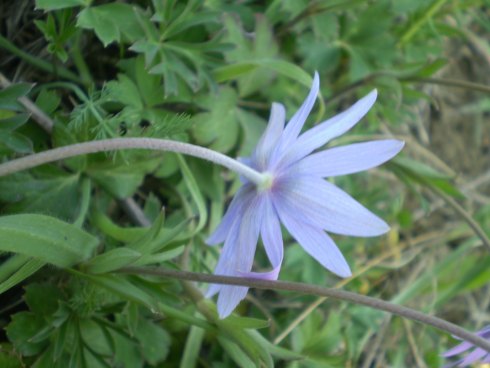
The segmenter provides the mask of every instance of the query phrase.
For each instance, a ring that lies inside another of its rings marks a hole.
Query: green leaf
[[[141,257],[141,253],[135,250],[125,247],[110,250],[99,255],[93,258],[88,262],[84,265],[87,272],[95,274],[102,273],[107,273],[129,265],[133,263]]]
[[[197,208],[198,212],[199,220],[197,225],[194,230],[194,234],[196,234],[203,228],[206,223],[207,219],[207,211],[203,196],[202,195],[193,175],[184,159],[183,159],[181,155],[177,155],[177,156],[184,180],[185,183]]]
[[[43,284],[39,283],[33,283],[26,286],[24,298],[26,303],[31,311],[37,315],[49,316],[55,313],[58,309],[59,305],[59,301],[64,299],[62,293],[59,288],[54,285],[46,283]]]
[[[29,214],[22,214],[0,217],[0,237],[2,241],[0,244],[0,250],[3,251],[23,254],[60,267],[69,267],[89,258],[93,253],[99,242],[97,238],[82,230],[73,225],[64,222],[55,218],[43,215]]]
[[[269,69],[298,82],[309,88],[311,87],[312,81],[312,77],[304,70],[300,67],[292,63],[279,59],[260,59],[256,60],[252,60],[236,62],[236,63],[214,69],[213,75],[218,82],[223,82],[235,79],[240,76],[244,75],[251,72],[257,68],[262,67]]]
[[[238,345],[226,338],[218,335],[217,338],[219,343],[228,354],[239,367],[246,368],[257,366],[259,366],[257,361],[252,361],[243,351]]]
[[[161,157],[157,156],[152,158],[133,160],[130,163],[126,162],[119,162],[116,165],[110,161],[99,162],[90,164],[86,171],[89,175],[109,192],[116,197],[122,199],[132,196],[143,181],[146,174],[154,171],[161,161]]]
[[[81,337],[82,337],[84,342],[95,352],[101,355],[110,356],[114,353],[113,352],[112,345],[110,339],[110,335],[106,334],[103,327],[98,323],[90,319],[85,318],[80,320],[79,325]]]
[[[192,326],[188,335],[185,346],[182,358],[180,362],[180,368],[192,368],[196,366],[203,340],[206,331],[204,329],[194,326]]]
[[[0,130],[0,146],[3,145],[13,151],[13,152],[27,154],[33,152],[33,146],[31,140],[23,135],[16,132],[8,132]]]
[[[115,2],[94,7],[83,9],[78,15],[77,26],[88,29],[92,29],[105,46],[113,42],[120,42],[124,40],[130,42],[134,42],[138,39],[143,36],[143,32],[134,12],[133,5]]]
[[[156,366],[161,362],[165,360],[168,354],[171,341],[169,333],[157,324],[152,322],[145,318],[140,318],[137,328],[135,332],[135,337],[139,340],[142,353],[145,358],[151,366]]]
[[[80,177],[79,174],[67,174],[57,169],[53,172],[48,168],[39,170],[39,174],[36,178],[30,173],[21,173],[6,177],[0,178],[0,199],[8,204],[4,209],[9,212],[13,213],[20,212],[32,212],[48,214],[67,219],[74,220],[78,213],[80,197],[78,190]]]
[[[238,99],[236,91],[229,87],[223,87],[216,92],[202,97],[198,102],[201,108],[208,111],[197,114],[192,118],[195,124],[193,128],[193,134],[198,144],[204,145],[214,150],[222,152],[228,152],[235,146],[239,135],[239,127],[236,114]]]
[[[36,0],[36,9],[41,9],[46,11],[55,10],[73,7],[80,6],[86,6],[90,4],[91,0]]]
[[[26,96],[32,88],[33,86],[32,84],[24,83],[16,83],[18,84],[13,84],[0,91],[0,109],[4,109],[18,111],[23,109],[22,105],[17,101],[21,97]]]
[[[4,130],[11,131],[16,129],[23,125],[27,122],[29,118],[29,114],[24,113],[20,113],[7,118],[0,119],[0,130]]]
[[[394,173],[407,180],[407,179],[420,184],[438,189],[449,195],[460,198],[464,198],[464,196],[450,181],[450,176],[439,172],[427,165],[417,161],[404,157],[398,157],[389,162],[389,166],[393,168]]]
[[[164,222],[165,215],[163,209],[157,218],[153,223],[151,227],[147,230],[143,236],[132,243],[128,244],[128,247],[133,249],[143,254],[149,254],[152,250],[152,241],[155,239],[162,229]]]
[[[19,263],[18,268],[11,274],[7,278],[1,277],[0,278],[2,280],[0,284],[0,294],[1,294],[18,284],[36,272],[46,264],[45,262],[38,260],[29,258],[23,255],[17,254],[11,257],[5,262],[0,266],[0,273],[3,277],[4,270],[8,264]]]
[[[114,275],[108,274],[94,275],[84,274],[77,272],[76,273],[81,277],[89,280],[101,286],[122,297],[143,305],[152,309],[157,309],[157,301],[147,293],[141,290],[125,277],[122,275]]]
[[[45,326],[43,319],[30,312],[21,312],[15,314],[5,330],[9,339],[20,353],[25,356],[32,356],[39,353],[43,350],[45,343],[36,343],[30,342],[30,338],[34,336],[40,330]]]
[[[231,315],[227,318],[226,322],[230,324],[238,329],[260,329],[268,327],[270,325],[269,321],[254,318],[246,317],[240,317],[236,315]]]

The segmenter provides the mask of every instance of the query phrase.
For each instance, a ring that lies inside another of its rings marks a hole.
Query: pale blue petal
[[[303,158],[318,148],[322,146],[331,140],[343,134],[349,130],[361,120],[370,109],[376,100],[378,91],[374,90],[357,102],[347,110],[331,118],[307,131],[300,136],[289,149],[289,150],[281,159],[277,166],[286,167],[295,162]]]
[[[325,232],[315,227],[309,225],[297,220],[295,214],[285,210],[284,211],[280,205],[275,207],[277,208],[282,222],[290,233],[303,248],[308,253],[327,269],[341,277],[350,277],[351,273],[350,268],[342,254],[333,241]]]
[[[444,357],[449,357],[460,354],[473,347],[475,345],[471,343],[466,341],[463,341],[463,342],[452,348],[443,354],[441,355]],[[490,326],[485,326],[484,328],[475,333],[476,335],[486,339],[490,338]],[[461,340],[462,339],[458,337],[453,335],[453,337],[459,340]]]
[[[261,235],[265,250],[272,265],[273,269],[268,272],[255,272],[239,273],[243,277],[248,277],[266,280],[277,280],[281,266],[282,265],[284,249],[280,223],[275,209],[269,196],[264,195],[263,212],[263,218],[261,228]]]
[[[286,152],[297,138],[306,120],[312,109],[319,91],[319,76],[317,72],[315,72],[311,89],[306,99],[296,113],[295,113],[286,126],[282,135],[275,149],[272,153],[271,161],[273,165],[280,160],[284,152]]]
[[[214,273],[218,275],[233,275],[234,271],[235,265],[233,261],[238,245],[239,234],[241,222],[241,218],[239,216],[235,216],[229,228],[225,243],[222,250],[217,264],[215,268]],[[222,289],[223,285],[219,284],[210,284],[208,289],[205,295],[208,298],[213,296],[217,293]]]
[[[231,231],[224,244],[223,251],[214,274],[219,274],[233,276],[238,276],[244,272],[248,272],[251,270],[258,240],[263,214],[264,201],[262,196],[258,196],[253,199],[244,210],[239,227],[238,231]],[[220,286],[217,307],[220,318],[224,318],[230,314],[233,310],[246,295],[248,288],[237,286]]]
[[[467,366],[475,362],[484,357],[487,353],[486,351],[480,348],[477,348],[471,352],[467,355],[466,355],[458,366],[461,367]]]
[[[460,354],[473,347],[474,346],[473,344],[466,341],[463,342],[452,348],[446,352],[441,355],[444,357],[451,357]]]
[[[284,128],[286,114],[284,106],[279,103],[272,103],[271,113],[268,124],[255,149],[254,156],[258,169],[264,170],[266,166],[268,156],[280,138]]]
[[[270,271],[266,272],[253,272],[255,271],[247,272],[240,272],[239,275],[241,277],[258,279],[265,280],[276,280],[278,279],[279,271],[280,273],[281,264],[279,264]]]
[[[229,316],[242,300],[245,298],[249,288],[247,287],[238,286],[222,285],[218,296],[217,305],[218,313],[220,318],[223,319]]]
[[[332,184],[322,179],[311,176],[298,179],[283,180],[274,193],[274,205],[281,204],[283,208],[288,210],[290,214],[298,217],[301,221],[337,234],[356,236],[377,236],[386,233],[389,229],[388,224],[372,213],[346,193]]]
[[[229,231],[232,227],[233,222],[238,218],[241,218],[244,206],[251,201],[254,195],[255,191],[253,184],[248,184],[241,187],[237,192],[231,202],[225,214],[220,223],[214,231],[206,241],[207,245],[213,245],[218,244],[224,242],[228,235]]]
[[[261,229],[261,235],[265,250],[272,265],[275,268],[281,264],[283,259],[283,242],[280,223],[278,216],[271,200],[270,196],[264,197],[264,214]]]
[[[380,165],[395,156],[404,147],[404,142],[396,140],[379,140],[342,146],[333,148],[310,155],[305,158],[294,165],[294,171],[298,170],[299,176],[303,173],[320,177],[331,177],[349,174],[367,170]]]

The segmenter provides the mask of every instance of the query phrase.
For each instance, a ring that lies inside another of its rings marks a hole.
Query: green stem
[[[44,60],[35,57],[18,48],[6,38],[0,35],[0,47],[6,50],[30,64],[44,71],[51,73],[78,83],[82,81],[77,75],[65,68],[57,66],[56,69],[53,64]]]
[[[183,280],[210,283],[252,287],[252,288],[291,291],[303,294],[322,296],[329,297],[366,306],[396,315],[434,327],[438,329],[449,333],[473,344],[478,347],[490,352],[490,342],[456,325],[437,317],[427,315],[421,312],[399,305],[375,298],[337,289],[333,289],[309,284],[295,282],[275,281],[227,276],[215,275],[181,271],[163,268],[133,267],[124,267],[117,272],[140,275],[150,275]]]
[[[89,86],[94,84],[93,78],[82,54],[80,46],[82,32],[80,30],[75,37],[74,42],[72,48],[72,54],[71,52],[72,59],[77,69],[80,74],[82,82],[85,86]]]
[[[416,22],[412,24],[406,32],[401,36],[398,46],[402,46],[411,40],[413,36],[417,33],[422,26],[431,19],[447,0],[438,0],[432,4]]]

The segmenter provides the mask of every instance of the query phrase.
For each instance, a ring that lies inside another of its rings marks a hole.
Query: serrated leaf
[[[123,41],[122,37],[129,42],[134,42],[143,36],[140,24],[137,19],[134,12],[133,5],[115,2],[84,9],[78,14],[77,26],[88,29],[92,29],[103,43],[106,46],[113,42],[119,42]]]
[[[32,336],[33,336],[46,325],[43,319],[30,312],[20,312],[13,315],[12,320],[6,328],[6,332],[9,339],[14,345],[19,352],[25,356],[32,356],[40,353],[43,349],[45,344],[41,343],[34,343],[29,341]]]
[[[0,244],[0,251],[17,253],[32,257],[44,262],[53,264],[59,267],[69,267],[89,258],[93,253],[99,242],[97,238],[73,225],[49,216],[32,214],[23,214],[0,217],[0,238],[3,240]]]
[[[24,299],[30,310],[37,315],[49,316],[56,312],[59,306],[59,301],[64,299],[62,293],[56,286],[46,283],[41,284],[39,283],[34,283],[28,285],[25,289]]]

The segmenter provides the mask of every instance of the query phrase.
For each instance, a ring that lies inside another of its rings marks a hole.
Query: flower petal
[[[297,217],[303,222],[336,234],[356,236],[377,236],[386,233],[390,227],[382,220],[372,213],[346,193],[327,181],[311,176],[297,179],[284,180],[274,194],[278,199],[273,202],[281,204],[282,209]]]
[[[295,164],[294,169],[298,169],[300,173],[304,173],[321,177],[331,177],[359,172],[378,166],[395,156],[404,147],[404,142],[396,140],[379,140],[336,147],[310,155],[302,160]]]
[[[351,273],[350,268],[342,254],[333,241],[325,232],[314,227],[297,220],[294,215],[278,206],[277,209],[282,222],[290,233],[304,249],[308,253],[326,268],[341,277],[350,277]]]
[[[255,149],[254,156],[258,169],[265,170],[267,158],[270,153],[280,138],[284,128],[286,114],[284,106],[279,103],[272,103],[271,113],[268,124]]]
[[[343,134],[349,130],[361,120],[370,109],[376,100],[378,91],[374,90],[357,102],[347,110],[323,122],[302,134],[290,148],[288,153],[282,157],[281,162],[278,163],[277,167],[286,167],[306,156],[329,141]]]
[[[207,245],[213,245],[221,243],[225,241],[232,226],[236,219],[242,218],[240,217],[244,209],[243,208],[246,204],[250,202],[254,194],[255,190],[253,184],[246,184],[239,189],[232,200],[225,214],[220,223],[214,231],[206,241]]]
[[[223,319],[229,316],[242,300],[245,298],[249,288],[247,287],[240,286],[222,285],[218,296],[217,305],[218,313],[220,318]]]
[[[460,354],[473,347],[474,346],[473,344],[466,341],[465,341],[461,343],[442,354],[443,357],[451,357]]]
[[[484,350],[480,348],[476,348],[476,349],[464,357],[464,358],[458,366],[463,367],[471,364],[478,361],[480,359],[484,357],[488,353]]]
[[[273,206],[270,196],[264,196],[263,218],[261,228],[261,235],[265,250],[273,267],[272,271],[266,272],[255,272],[239,273],[243,277],[248,277],[266,280],[277,280],[283,260],[284,249],[280,223],[275,209]]]
[[[218,264],[215,270],[215,274],[219,274],[233,276],[237,276],[244,272],[248,272],[251,270],[259,235],[263,212],[264,201],[262,196],[256,197],[243,208],[243,214],[241,218],[236,218],[234,223],[225,242]],[[217,305],[220,318],[224,318],[230,314],[233,310],[246,295],[248,288],[246,287],[223,285],[219,287],[211,286],[206,295],[212,295],[219,291],[218,301]]]
[[[296,113],[295,113],[286,126],[282,135],[272,155],[271,162],[274,163],[280,160],[284,152],[286,152],[297,138],[306,120],[312,109],[319,91],[319,76],[317,72],[315,72],[311,89],[306,99]]]
[[[275,268],[282,263],[283,257],[283,251],[284,249],[281,228],[278,216],[271,199],[268,195],[264,201],[264,209],[263,220],[261,228],[261,235],[265,250],[272,265]]]

